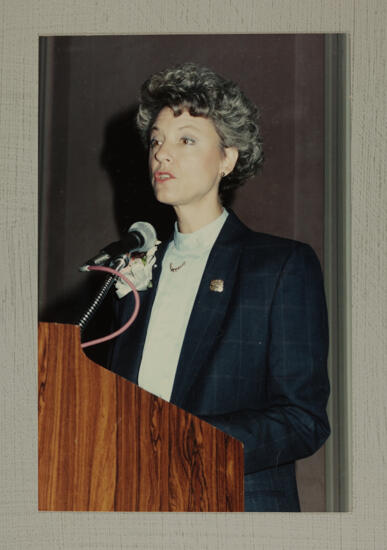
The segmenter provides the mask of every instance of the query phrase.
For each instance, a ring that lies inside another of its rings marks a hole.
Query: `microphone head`
[[[141,234],[143,238],[144,242],[141,248],[136,249],[140,252],[145,252],[152,248],[156,244],[157,238],[156,232],[154,228],[151,224],[147,222],[139,221],[131,225],[128,231],[128,233],[135,231]]]

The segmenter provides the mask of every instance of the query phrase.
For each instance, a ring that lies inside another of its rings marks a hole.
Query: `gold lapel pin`
[[[220,279],[215,279],[210,282],[210,290],[216,292],[223,292],[224,288],[224,281]]]

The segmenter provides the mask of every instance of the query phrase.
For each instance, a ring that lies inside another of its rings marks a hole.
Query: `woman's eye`
[[[195,142],[196,141],[192,138],[188,137],[184,136],[186,137],[182,137],[182,142],[186,145],[194,144]]]
[[[155,147],[156,145],[160,143],[158,139],[156,138],[151,138],[150,141],[150,147],[151,149]]]

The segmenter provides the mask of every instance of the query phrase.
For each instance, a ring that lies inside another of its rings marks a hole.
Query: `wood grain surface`
[[[179,408],[143,390],[130,382],[90,361],[81,351],[79,327],[52,323],[39,323],[39,377],[38,381],[39,419],[39,510],[68,511],[243,511],[243,448],[241,443]]]

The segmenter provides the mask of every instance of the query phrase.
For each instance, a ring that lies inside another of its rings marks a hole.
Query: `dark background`
[[[160,239],[166,238],[171,231],[174,218],[172,210],[154,202],[148,181],[146,157],[133,123],[140,85],[150,74],[173,64],[192,61],[205,65],[239,84],[248,97],[260,106],[266,163],[261,172],[238,192],[231,206],[244,223],[255,230],[297,239],[311,244],[322,261],[324,242],[324,88],[325,77],[324,35],[212,35],[49,37],[40,39],[39,258],[39,320],[77,323],[102,281],[101,275],[80,273],[77,268],[104,245],[115,240],[133,221],[148,220],[156,227]],[[325,510],[324,478],[324,450],[298,463],[297,472],[303,512]],[[108,299],[99,318],[103,320],[90,328],[104,334],[109,320],[109,303]],[[93,350],[95,360],[103,358],[104,347]]]

